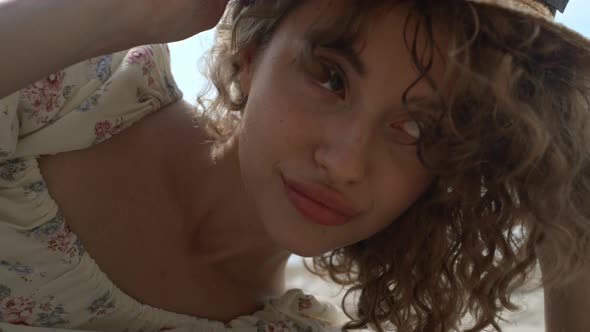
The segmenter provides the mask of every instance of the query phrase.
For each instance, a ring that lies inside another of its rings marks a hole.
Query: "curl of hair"
[[[419,73],[419,80],[426,79],[435,87],[428,75],[433,54],[440,51],[446,60],[446,80],[439,90],[441,110],[435,114],[417,113],[423,128],[417,151],[422,161],[436,175],[436,179],[424,195],[386,229],[363,241],[313,258],[313,271],[349,288],[343,304],[351,320],[344,328],[353,329],[371,325],[379,331],[393,327],[398,331],[427,332],[457,330],[462,319],[469,313],[475,323],[469,331],[479,331],[490,325],[500,332],[501,310],[518,308],[511,300],[511,294],[526,281],[540,258],[543,262],[543,285],[550,286],[564,281],[564,273],[572,277],[590,266],[590,205],[585,202],[590,196],[590,58],[585,52],[563,42],[558,35],[525,18],[491,7],[470,4],[464,1],[404,0],[414,6],[405,26],[406,45]],[[216,42],[211,54],[209,77],[219,94],[205,107],[211,121],[210,127],[220,139],[228,136],[235,127],[223,120],[232,111],[242,111],[247,98],[231,90],[238,82],[240,52],[252,45],[263,48],[281,20],[303,0],[258,0],[247,4],[238,2],[231,7],[218,31]],[[450,39],[448,48],[440,50],[431,37],[427,49],[416,47],[416,32],[422,28],[433,36],[433,22],[441,22],[448,28]],[[375,5],[394,1],[350,1],[350,20],[364,20]],[[356,308],[345,307],[345,300],[354,295]]]
[[[255,47],[259,53],[267,45],[274,31],[283,18],[301,2],[284,0],[270,1],[239,1],[229,4],[226,12],[217,28],[214,44],[207,57],[207,67],[206,74],[209,84],[199,96],[197,102],[204,115],[201,119],[206,119],[203,124],[205,128],[211,136],[220,141],[227,141],[235,130],[247,101],[247,97],[242,92],[239,86],[240,55],[249,47]],[[213,88],[216,95],[211,99],[206,98]]]

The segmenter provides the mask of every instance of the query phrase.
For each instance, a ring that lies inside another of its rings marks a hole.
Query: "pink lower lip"
[[[297,209],[302,214],[308,219],[313,222],[321,225],[332,226],[342,225],[349,221],[349,217],[344,216],[325,206],[308,198],[294,190],[287,185],[285,185],[287,195],[291,202]]]

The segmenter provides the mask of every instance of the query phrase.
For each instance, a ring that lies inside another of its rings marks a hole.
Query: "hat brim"
[[[553,19],[531,9],[518,0],[468,0],[466,1],[481,5],[504,9],[513,13],[533,20],[538,23],[541,27],[558,35],[567,43],[580,50],[587,53],[590,57],[590,39],[589,39],[576,31],[569,28],[562,24],[555,22]]]

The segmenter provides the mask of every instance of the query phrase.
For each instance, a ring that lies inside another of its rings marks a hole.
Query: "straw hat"
[[[530,18],[538,22],[543,27],[550,31],[555,33],[562,37],[564,41],[569,43],[583,51],[590,53],[590,40],[577,32],[568,28],[561,24],[555,22],[555,15],[556,11],[564,12],[569,0],[466,0],[470,2],[482,5],[502,8]],[[586,0],[577,0],[580,1],[588,1]]]

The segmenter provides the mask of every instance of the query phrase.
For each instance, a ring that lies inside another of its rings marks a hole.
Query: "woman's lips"
[[[291,202],[305,217],[318,224],[331,226],[345,224],[358,213],[346,200],[341,194],[322,185],[311,183],[307,183],[291,180],[284,178],[287,195]]]

